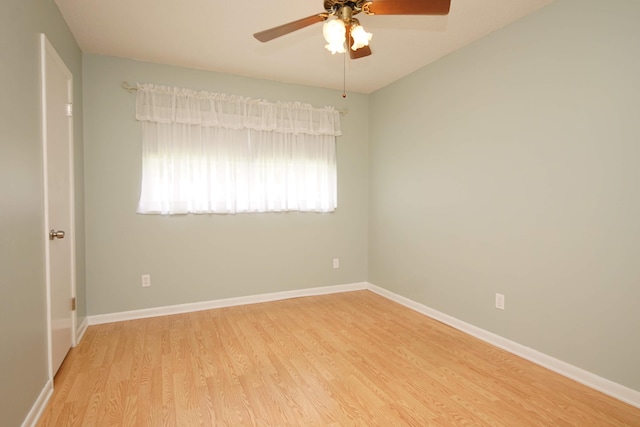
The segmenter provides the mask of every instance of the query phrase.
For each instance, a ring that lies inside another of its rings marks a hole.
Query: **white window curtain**
[[[337,208],[336,150],[336,136],[341,135],[339,112],[331,107],[317,108],[301,103],[274,103],[235,96],[154,85],[138,85],[136,104],[136,119],[142,122],[142,182],[138,213],[150,214],[221,213],[283,211],[331,212]]]

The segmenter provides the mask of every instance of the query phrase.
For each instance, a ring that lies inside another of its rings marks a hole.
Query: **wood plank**
[[[213,426],[295,425],[316,426],[462,425],[523,426],[556,425],[581,426],[640,426],[640,410],[552,372],[367,291],[352,292],[233,307],[89,327],[81,344],[70,352],[55,379],[55,390],[38,426],[130,425],[135,426]]]

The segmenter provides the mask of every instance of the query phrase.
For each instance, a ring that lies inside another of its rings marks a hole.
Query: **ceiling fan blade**
[[[449,13],[451,0],[375,0],[364,3],[363,7],[363,11],[368,14],[381,15],[446,15]]]
[[[353,44],[353,39],[351,35],[351,26],[349,23],[346,27],[346,33],[348,36],[347,48],[349,55],[351,59],[357,59],[371,55],[371,50],[369,46],[364,46],[354,51],[350,48]]]
[[[355,51],[350,48],[349,49],[349,54],[351,59],[357,59],[365,57],[371,55],[372,52],[369,46],[365,46],[361,48],[360,48]]]
[[[328,13],[321,13],[297,20],[253,34],[256,39],[262,42],[266,42],[298,30],[319,22],[325,21],[328,17]]]

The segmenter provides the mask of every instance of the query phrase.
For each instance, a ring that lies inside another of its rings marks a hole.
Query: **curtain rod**
[[[128,92],[131,93],[137,92],[138,88],[136,86],[132,86],[127,82],[125,81],[124,80],[120,86]],[[336,109],[340,114],[344,115],[348,114],[348,109]]]

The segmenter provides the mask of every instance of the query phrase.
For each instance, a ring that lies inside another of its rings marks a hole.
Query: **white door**
[[[50,377],[54,376],[71,347],[75,344],[75,310],[71,303],[75,304],[75,269],[73,171],[72,75],[43,33],[41,37],[42,63],[43,139],[44,166],[46,257],[50,360]]]

